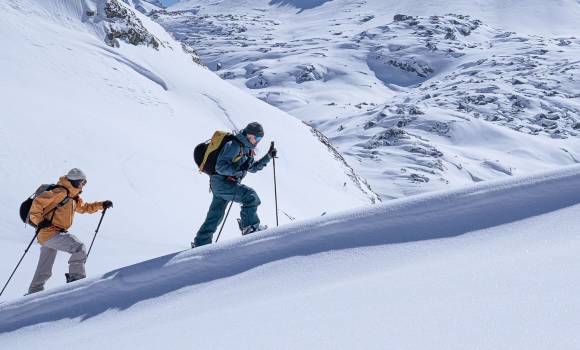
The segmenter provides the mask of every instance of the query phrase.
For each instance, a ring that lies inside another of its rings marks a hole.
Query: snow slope
[[[267,135],[257,151],[260,157],[274,140],[281,156],[277,164],[280,223],[372,203],[374,196],[365,184],[301,122],[221,80],[213,73],[193,61],[199,59],[191,48],[184,48],[158,25],[131,8],[113,0],[11,0],[0,2],[0,67],[1,71],[0,168],[3,190],[0,206],[0,276],[7,277],[33,235],[33,229],[23,227],[17,213],[20,203],[42,183],[54,183],[72,167],[80,167],[89,175],[83,198],[88,201],[112,199],[116,207],[107,213],[87,267],[89,275],[186,248],[204,218],[211,199],[208,189],[208,177],[196,171],[192,158],[193,146],[208,139],[216,129],[226,130],[239,129],[255,119],[264,125]],[[259,211],[264,224],[275,225],[272,168],[268,167],[261,173],[248,176],[245,183],[258,189],[263,204]],[[35,267],[38,249],[35,244],[5,295],[14,297],[25,293]],[[72,230],[83,242],[90,242],[99,216],[78,215]],[[63,284],[67,256],[60,254],[48,288]],[[239,235],[235,222],[238,210],[235,206],[222,238],[229,239]]]
[[[547,173],[479,184],[459,189],[405,198],[365,209],[356,210],[295,224],[221,244],[169,255],[110,272],[105,275],[0,305],[0,341],[10,348],[31,349],[40,345],[49,349],[72,347],[81,342],[86,349],[156,348],[170,346],[176,349],[204,348],[227,349],[233,348],[328,349],[332,348],[399,349],[499,349],[577,349],[580,344],[577,325],[580,320],[580,304],[577,297],[579,266],[577,262],[580,240],[576,229],[580,223],[580,165]]]
[[[395,198],[474,182],[539,171],[576,163],[580,156],[578,133],[580,126],[580,42],[577,37],[580,6],[576,1],[389,1],[367,0],[301,1],[231,0],[213,1],[183,1],[151,16],[180,40],[196,47],[207,66],[238,87],[245,88],[261,99],[286,111],[320,130],[383,198]]]

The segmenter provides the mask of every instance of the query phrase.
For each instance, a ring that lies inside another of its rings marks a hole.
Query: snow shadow
[[[299,13],[305,10],[312,9],[320,6],[327,2],[333,1],[331,0],[271,0],[269,4],[270,5],[287,6],[291,6],[300,9]]]
[[[331,215],[301,223],[296,223],[239,240],[169,255],[113,271],[98,279],[87,280],[21,299],[0,306],[0,333],[13,331],[31,325],[71,318],[79,318],[83,321],[107,311],[128,309],[139,302],[162,296],[185,287],[233,276],[271,262],[293,257],[310,255],[337,250],[447,238],[536,216],[580,203],[580,166],[574,166],[567,169],[536,176],[481,183],[466,188],[411,197],[336,215]]]
[[[168,89],[167,83],[159,76],[148,69],[126,58],[121,56],[113,50],[105,48],[104,50],[111,54],[107,56],[113,59],[118,62],[127,66],[133,70],[147,79],[160,86],[163,90],[167,91]]]

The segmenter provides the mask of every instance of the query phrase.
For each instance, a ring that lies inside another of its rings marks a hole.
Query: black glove
[[[37,227],[36,227],[38,231],[39,231],[43,229],[51,226],[52,225],[50,221],[46,220],[43,220],[43,221],[39,223]]]
[[[102,205],[104,210],[110,208],[114,207],[113,206],[113,202],[109,200],[107,200],[102,203]]]
[[[249,169],[252,164],[254,160],[253,158],[249,158],[240,166],[239,171],[245,172]]]
[[[272,142],[270,147],[268,151],[268,155],[272,158],[276,158],[277,154],[277,150],[274,145],[274,142]]]

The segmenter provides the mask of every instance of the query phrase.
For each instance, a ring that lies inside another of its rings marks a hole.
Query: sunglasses
[[[255,136],[255,139],[258,143],[263,137],[264,136],[253,135]]]
[[[87,181],[88,180],[69,180],[73,186],[73,187],[78,188],[82,186],[86,185]]]

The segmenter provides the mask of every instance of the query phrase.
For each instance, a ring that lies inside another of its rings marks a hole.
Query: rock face
[[[88,10],[86,16],[97,21],[102,21],[105,33],[105,43],[112,47],[119,47],[121,41],[137,46],[142,45],[150,47],[157,50],[161,47],[169,47],[169,44],[163,42],[153,35],[143,24],[141,20],[136,14],[133,9],[118,0],[103,0],[101,11],[99,16],[96,11]],[[182,41],[181,48],[183,51],[191,56],[193,62],[203,66],[200,56],[191,46]],[[140,2],[137,2],[134,7],[141,12],[147,12],[141,9]],[[157,1],[146,1],[161,8],[161,3]],[[153,13],[157,12],[154,9]]]
[[[193,62],[200,65],[203,65],[202,61],[197,51],[190,46],[185,43],[182,43],[182,50],[191,56]]]
[[[299,67],[299,71],[296,75],[296,81],[298,84],[310,81],[314,81],[319,80],[323,78],[323,74],[319,72],[315,66],[310,64],[309,65],[305,65],[301,67]]]
[[[104,5],[104,11],[108,25],[106,28],[107,33],[106,38],[106,43],[114,48],[119,46],[118,40],[122,40],[133,45],[146,45],[158,49],[162,43],[150,33],[143,25],[141,21],[131,10],[124,6],[117,0],[107,0]]]

